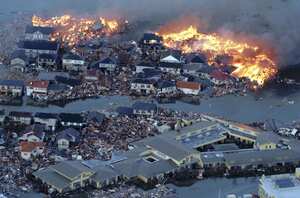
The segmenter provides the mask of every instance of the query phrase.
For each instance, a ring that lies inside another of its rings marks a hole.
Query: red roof
[[[48,88],[49,84],[49,81],[37,80],[33,80],[35,81],[30,81],[28,82],[28,86],[29,86],[36,88]]]
[[[39,147],[44,147],[44,143],[42,142],[30,142],[22,141],[20,144],[20,151],[23,152],[31,152],[35,149]]]
[[[196,82],[191,82],[181,81],[177,81],[176,83],[176,87],[179,88],[184,88],[188,89],[197,90],[201,89],[201,84]]]
[[[211,77],[212,77],[217,80],[223,81],[228,80],[228,75],[218,70],[214,70],[213,72],[212,70]]]

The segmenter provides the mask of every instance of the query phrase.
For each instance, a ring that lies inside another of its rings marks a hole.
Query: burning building
[[[274,60],[270,56],[269,54],[259,47],[250,43],[245,42],[241,42],[223,37],[215,33],[207,34],[199,32],[195,26],[192,25],[182,30],[173,32],[169,30],[166,34],[165,32],[156,33],[163,37],[163,43],[167,48],[179,49],[185,53],[191,53],[195,52],[205,54],[209,64],[218,66],[229,65],[236,67],[236,70],[232,74],[237,78],[245,77],[261,86],[268,80],[275,76],[277,72],[277,67]]]
[[[56,29],[54,33],[52,33],[51,38],[52,41],[60,40],[69,46],[73,46],[81,41],[85,41],[96,38],[99,38],[106,35],[111,35],[120,31],[121,25],[119,21],[114,19],[110,20],[100,17],[81,18],[69,15],[65,15],[57,17],[47,18],[49,19],[39,17],[34,15],[32,18],[32,25],[39,27],[51,27]]]

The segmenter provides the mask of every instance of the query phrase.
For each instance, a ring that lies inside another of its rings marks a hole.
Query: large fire
[[[274,76],[277,72],[277,68],[275,63],[269,55],[257,46],[245,42],[241,42],[235,41],[231,39],[225,38],[214,33],[212,34],[208,34],[200,33],[196,27],[191,26],[181,31],[170,33],[159,33],[163,38],[165,46],[170,48],[179,49],[185,53],[198,52],[205,54],[210,64],[223,65],[217,60],[221,56],[229,56],[229,63],[225,63],[234,66],[237,68],[233,73],[234,76],[239,77],[248,77],[251,81],[255,81],[261,86],[268,80]]]
[[[33,26],[52,27],[56,29],[55,33],[52,36],[52,40],[57,40],[61,39],[62,41],[70,46],[74,46],[76,44],[81,41],[87,40],[99,37],[104,34],[106,35],[110,35],[114,33],[118,32],[120,25],[117,20],[109,20],[101,17],[99,18],[79,18],[69,15],[65,15],[57,17],[54,17],[47,19],[42,18],[34,15],[32,18],[32,22]]]

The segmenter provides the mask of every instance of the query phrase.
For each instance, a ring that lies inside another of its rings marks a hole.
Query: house
[[[113,58],[108,57],[104,59],[99,62],[99,68],[104,71],[113,72],[116,70],[117,65],[117,61]]]
[[[133,80],[132,81],[130,87],[131,91],[133,91],[135,93],[146,94],[150,94],[155,92],[155,89],[154,82],[150,80],[146,79],[137,78]]]
[[[67,127],[71,127],[80,128],[84,126],[85,124],[85,122],[83,116],[81,114],[73,113],[60,113],[59,116],[60,122],[62,126]]]
[[[141,45],[161,45],[163,40],[164,39],[160,36],[154,33],[145,33],[141,39],[140,42]]]
[[[219,85],[221,85],[226,84],[230,82],[230,79],[228,75],[218,70],[213,70],[215,71],[212,71],[210,75],[211,75],[211,80],[214,84]]]
[[[21,49],[25,50],[25,54],[27,57],[36,58],[41,54],[48,54],[57,55],[59,47],[59,45],[57,42],[47,41],[29,41],[24,40],[20,45],[20,49]]]
[[[28,112],[23,112],[11,111],[9,114],[9,119],[14,122],[17,122],[21,124],[30,125],[32,121],[32,113]]]
[[[45,27],[35,26],[31,26],[27,25],[25,31],[25,40],[36,41],[34,40],[39,40],[50,41],[51,39],[51,35],[54,33],[55,29],[51,27]]]
[[[80,139],[80,132],[73,128],[68,128],[64,130],[60,132],[59,132],[56,138],[57,145],[59,150],[63,150],[70,149],[68,148],[72,145],[77,145],[79,143]]]
[[[36,113],[34,117],[34,123],[38,124],[42,124],[45,125],[45,129],[51,131],[55,131],[57,126],[58,120],[58,116],[57,114],[47,113]]]
[[[48,97],[48,93],[49,81],[35,80],[31,81],[29,81],[26,86],[26,95],[35,99],[47,99]]]
[[[45,125],[39,124],[35,124],[27,127],[26,128],[23,132],[22,136],[19,139],[19,140],[31,142],[43,142],[45,137]]]
[[[140,62],[142,63],[138,63],[135,67],[136,67],[136,73],[140,73],[144,72],[144,69],[155,69],[156,65],[152,63],[148,62]]]
[[[135,102],[132,106],[133,110],[133,114],[138,115],[152,116],[156,114],[158,110],[158,108],[156,104],[152,103],[139,102]]]
[[[63,161],[59,163],[48,167],[44,169],[41,169],[33,173],[34,176],[42,182],[46,186],[55,190],[59,193],[62,193],[75,190],[90,185],[91,176],[95,174],[95,171],[87,166],[84,162],[80,161]]]
[[[31,157],[36,157],[42,154],[43,154],[45,146],[46,145],[42,142],[29,142],[23,141],[21,142],[20,143],[20,150],[21,158],[25,160],[30,160],[33,158]]]
[[[8,96],[19,97],[23,95],[24,82],[20,80],[0,80],[0,95]]]
[[[6,117],[5,110],[3,109],[1,110],[0,111],[0,124],[2,125],[5,121]]]
[[[160,62],[158,66],[158,67],[162,72],[174,74],[180,74],[182,69],[182,63],[172,62]]]
[[[52,67],[52,68],[56,65],[57,55],[53,54],[39,54],[37,58],[37,62],[38,66],[43,67]]]
[[[202,58],[199,56],[194,56],[190,61],[189,63],[185,64],[184,64],[182,69],[183,71],[183,73],[193,75],[198,75],[199,71],[199,69],[200,69],[206,65],[206,63],[203,58]]]
[[[277,134],[275,134],[272,132],[261,132],[257,137],[254,147],[260,150],[271,150],[276,149],[278,144],[279,144],[280,140],[280,139]]]
[[[29,60],[27,56],[25,55],[25,51],[23,50],[17,50],[12,53],[12,56],[10,60],[10,66],[13,68],[22,72],[25,71],[26,66],[29,64]]]
[[[196,82],[179,81],[177,81],[176,84],[177,89],[184,93],[184,94],[191,95],[198,95],[202,88],[201,84]]]
[[[168,95],[176,93],[177,89],[176,87],[176,83],[172,81],[162,80],[161,80],[157,82],[155,86],[156,88],[156,93],[159,95],[164,95],[164,94]]]
[[[63,56],[62,61],[63,69],[67,70],[68,71],[84,71],[86,70],[85,61],[82,57],[74,53],[68,53],[64,55]]]
[[[178,53],[173,53],[169,54],[170,55],[163,57],[161,60],[160,58],[160,62],[169,63],[182,63],[182,59],[180,54]]]

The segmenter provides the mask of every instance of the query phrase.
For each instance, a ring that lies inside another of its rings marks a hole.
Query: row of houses
[[[236,123],[226,122],[221,122],[216,121],[203,121],[195,123],[190,126],[168,131],[156,136],[147,138],[131,143],[128,151],[123,151],[115,152],[112,159],[108,161],[91,160],[89,161],[64,161],[52,166],[39,170],[33,174],[37,180],[41,181],[44,185],[61,193],[91,185],[97,188],[101,188],[119,181],[126,181],[137,180],[144,183],[154,183],[160,180],[164,180],[170,176],[191,168],[195,165],[199,166],[206,170],[215,167],[225,167],[230,170],[236,168],[245,169],[250,167],[257,168],[263,166],[269,166],[281,164],[298,164],[300,159],[297,151],[286,149],[280,149],[273,145],[277,144],[276,138],[266,138],[272,132],[264,132],[254,128]],[[241,149],[238,143],[252,144],[252,148],[248,149]],[[202,152],[200,149],[212,145],[213,150]],[[72,170],[76,174],[70,177],[67,170]],[[226,142],[230,139],[231,143]]]
[[[58,114],[50,113],[38,113],[32,114],[34,113],[29,112],[11,111],[8,115],[7,117],[10,121],[26,125],[31,125],[32,123],[45,125],[46,129],[47,130],[51,131],[55,131],[58,125],[59,124],[64,127],[71,127],[80,128],[84,126],[85,122],[84,118],[81,114],[73,113],[62,113]],[[5,114],[2,116],[6,117]]]
[[[93,186],[96,188],[102,188],[111,184],[115,184],[119,181],[128,181],[137,180],[146,183],[150,183],[156,180],[165,178],[166,176],[175,174],[189,168],[200,161],[199,156],[197,152],[179,144],[174,140],[166,138],[162,136],[157,136],[133,143],[134,149],[126,152],[119,152],[115,154],[117,156],[115,159],[104,162],[99,160],[79,161],[64,161],[57,164],[37,171],[33,173],[36,179],[42,182],[47,187],[60,193],[74,190],[88,186]]]
[[[182,81],[178,81],[158,80],[158,81],[146,79],[137,78],[137,79],[132,80],[130,87],[131,91],[135,93],[144,94],[153,94],[155,93],[159,95],[163,95],[163,94],[168,95],[177,94],[175,93],[181,92],[187,95],[199,95],[203,88],[202,84],[197,82]]]

